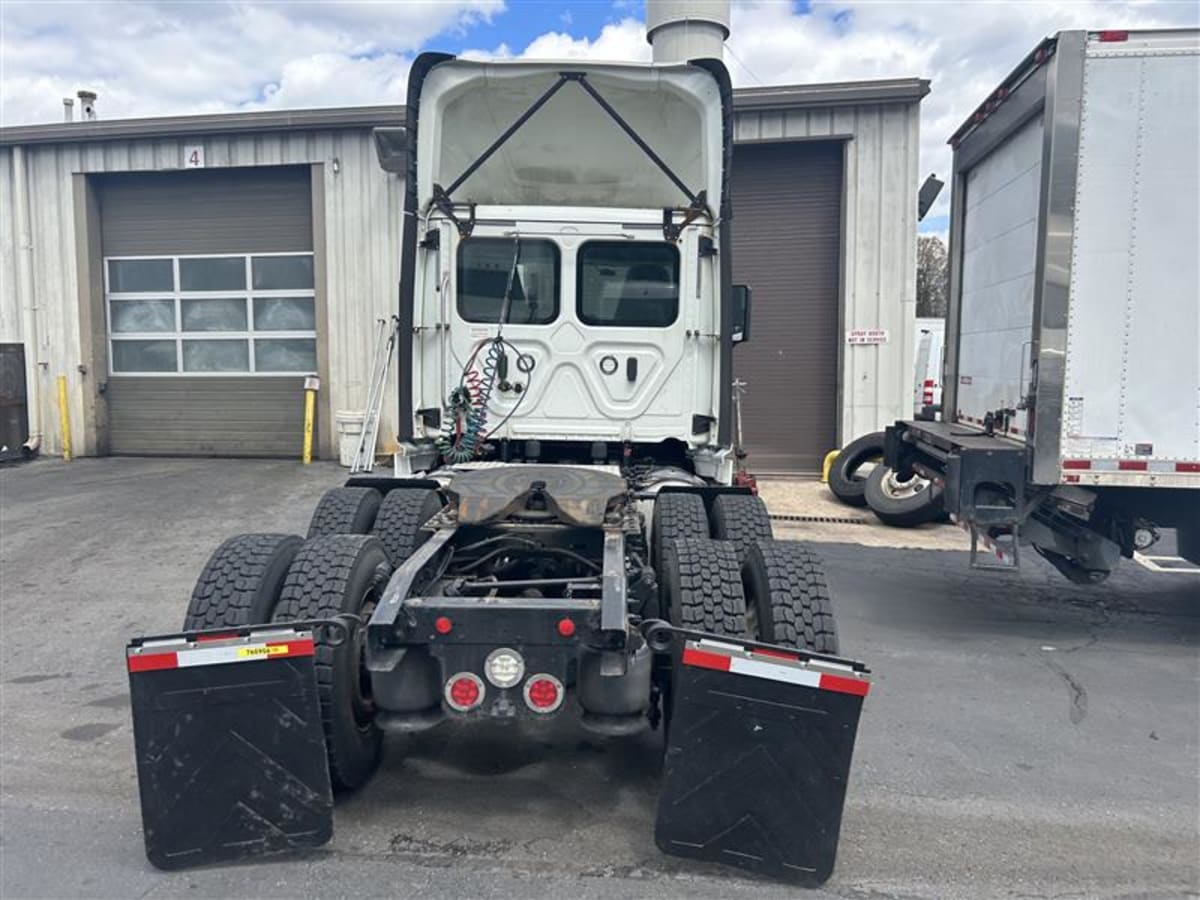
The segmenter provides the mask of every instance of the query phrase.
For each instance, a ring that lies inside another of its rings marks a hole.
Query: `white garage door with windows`
[[[106,389],[110,453],[281,456],[297,454],[301,440],[304,376],[318,373],[318,324],[308,169],[283,168],[135,175],[106,179],[100,185],[105,313],[109,367]]]

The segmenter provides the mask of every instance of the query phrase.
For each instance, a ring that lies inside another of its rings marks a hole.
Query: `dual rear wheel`
[[[420,527],[442,507],[441,495],[427,489],[393,490],[384,497],[375,489],[350,487],[330,490],[320,500],[310,523],[308,539],[282,534],[243,534],[228,539],[213,553],[197,581],[185,616],[184,631],[353,616],[361,623],[347,636],[324,629],[314,632],[315,669],[332,784],[336,790],[352,790],[365,782],[379,762],[383,737],[375,724],[369,677],[362,658],[367,623],[394,568],[404,561],[429,535]]]
[[[718,494],[712,501],[711,523],[701,495],[680,492],[661,494],[655,502],[653,535],[654,555],[662,588],[663,610],[677,626],[836,655],[839,646],[831,599],[819,556],[809,544],[774,540],[769,517],[762,499],[748,494]]]

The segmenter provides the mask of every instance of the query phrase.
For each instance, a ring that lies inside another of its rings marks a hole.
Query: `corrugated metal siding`
[[[313,250],[313,230],[309,167],[281,166],[264,168],[186,171],[181,173],[126,173],[97,178],[104,256],[228,253],[242,254]]]
[[[256,377],[150,378],[123,377],[110,380],[107,389],[110,424],[110,453],[117,454],[284,457],[301,455],[303,421],[303,379],[292,377],[276,378]]]
[[[745,442],[755,472],[819,472],[823,457],[837,440],[837,365],[843,145],[838,141],[745,144],[735,149],[733,187],[734,280],[754,288],[751,342],[734,350],[735,374],[748,385],[741,408]]]
[[[840,416],[838,442],[844,445],[857,436],[880,429],[911,412],[907,406],[912,377],[915,310],[916,230],[919,142],[919,103],[902,103],[778,111],[744,111],[735,114],[735,142],[850,138],[846,143],[842,262],[843,311],[837,349],[840,359]],[[855,328],[884,328],[890,333],[887,345],[846,347],[844,331]]]
[[[203,146],[207,167],[323,164],[328,316],[326,327],[329,367],[325,385],[332,410],[361,408],[367,389],[374,320],[396,312],[404,182],[378,168],[369,128],[340,130],[312,129],[291,132],[30,146],[26,147],[39,341],[34,350],[39,366],[47,452],[58,453],[52,387],[57,373],[68,377],[75,447],[81,447],[84,397],[94,395],[96,372],[79,373],[81,349],[72,173],[183,170],[187,146]],[[904,413],[911,376],[915,299],[918,103],[736,113],[736,141],[853,137],[846,145],[842,277],[844,308],[840,328],[883,327],[891,332],[888,345],[848,348],[840,340],[840,442],[877,429]],[[21,314],[15,286],[11,147],[0,147],[0,342],[22,341]],[[381,444],[396,434],[394,377],[380,427]],[[330,447],[334,438],[331,420],[323,426]]]
[[[45,453],[60,453],[53,396],[54,376],[64,374],[68,379],[74,447],[84,448],[82,427],[85,396],[93,396],[103,373],[79,371],[81,347],[72,173],[183,170],[186,147],[202,145],[207,168],[322,164],[325,218],[323,236],[327,261],[326,295],[329,315],[323,331],[328,342],[329,369],[322,390],[327,392],[331,410],[362,408],[367,391],[374,322],[396,313],[403,206],[403,180],[379,169],[369,128],[345,130],[319,130],[148,141],[117,140],[92,143],[29,146],[25,148],[31,217],[31,238],[39,340],[35,350],[40,366]],[[17,238],[13,230],[12,148],[0,146],[0,342],[22,342],[21,311],[13,272]],[[386,448],[396,434],[396,386],[393,378],[380,422],[380,442]],[[336,447],[332,420],[322,424],[329,447]]]

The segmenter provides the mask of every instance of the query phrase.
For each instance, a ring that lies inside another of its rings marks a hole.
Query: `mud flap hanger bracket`
[[[707,204],[706,191],[693,192],[683,181],[588,80],[585,71],[561,71],[557,80],[536,100],[490,145],[456,178],[445,189],[439,184],[433,184],[432,205],[445,215],[453,222],[462,238],[470,238],[476,223],[475,202],[467,202],[468,218],[460,219],[455,212],[454,192],[469,178],[568,82],[575,82],[584,90],[686,197],[689,204],[684,210],[684,217],[680,223],[673,222],[675,210],[669,207],[663,209],[663,233],[666,240],[677,241],[684,227],[701,216],[714,218]]]
[[[812,661],[832,663],[841,666],[850,666],[856,674],[869,675],[871,670],[863,663],[828,654],[758,642],[743,638],[720,635],[678,627],[658,618],[638,621],[637,626],[652,652],[663,654],[671,652],[680,640],[713,640],[735,644],[747,650],[757,650],[775,654],[781,654],[806,662]]]

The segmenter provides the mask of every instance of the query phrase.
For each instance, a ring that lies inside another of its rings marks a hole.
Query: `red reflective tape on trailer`
[[[819,685],[820,689],[866,697],[870,688],[870,683],[864,680],[826,674],[821,674]]]
[[[799,659],[799,655],[778,650],[762,648],[755,648],[751,651],[753,655],[758,655],[785,659],[791,661],[795,661]]]
[[[1121,460],[1118,464],[1118,469],[1122,471],[1146,471],[1148,467],[1148,463],[1144,461]]]
[[[265,645],[269,648],[282,647],[286,649],[281,653],[272,653],[271,657],[280,656],[296,657],[303,656],[313,656],[315,652],[314,642],[312,638],[307,638],[281,642],[269,642]]]
[[[1065,469],[1086,470],[1091,468],[1092,464],[1091,460],[1084,460],[1072,459],[1062,461],[1062,468]]]
[[[1185,473],[1200,473],[1200,462],[1177,462],[1175,465],[1175,471]]]
[[[221,634],[203,635],[197,635],[195,638],[196,643],[235,639],[239,636],[235,633],[219,633]]]
[[[682,660],[683,664],[723,671],[729,671],[731,666],[731,657],[688,647],[683,652]]]
[[[176,652],[132,655],[127,658],[128,671],[132,673],[170,669],[178,668],[178,658]]]
[[[1128,40],[1128,31],[1122,30],[1103,30],[1098,33],[1098,38],[1100,42],[1123,42]]]

